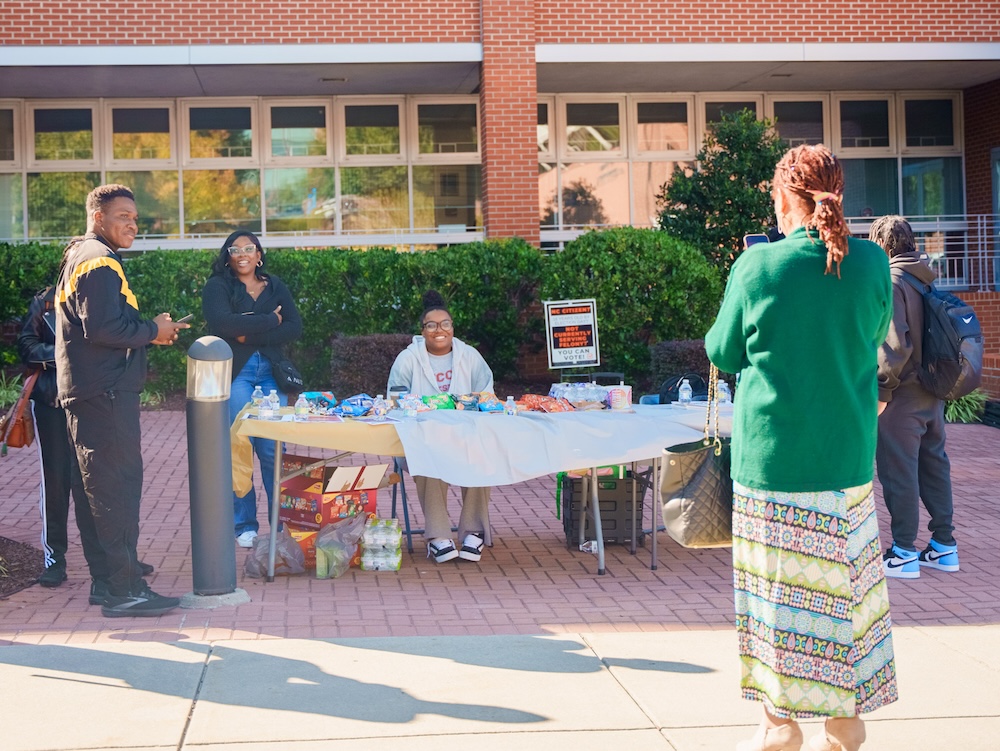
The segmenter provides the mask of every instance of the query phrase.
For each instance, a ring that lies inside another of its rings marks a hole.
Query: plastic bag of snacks
[[[479,399],[479,394],[464,394],[462,395],[452,395],[455,403],[455,409],[462,410],[476,411],[478,409]]]
[[[320,414],[320,410],[325,411],[336,406],[337,401],[332,392],[324,391],[306,391],[301,394],[310,404],[314,411]]]
[[[316,538],[316,578],[336,578],[344,574],[352,566],[360,566],[360,542],[370,515],[361,514],[332,523],[323,527]]]
[[[504,412],[504,403],[497,398],[493,393],[484,391],[479,394],[478,410],[482,412]]]
[[[451,394],[445,393],[439,393],[422,397],[423,402],[432,409],[439,409],[454,410],[456,406]]]
[[[548,413],[565,412],[571,412],[575,410],[572,404],[564,398],[554,399],[551,398],[541,404],[542,410]]]
[[[276,542],[276,550],[274,574],[277,576],[299,574],[305,572],[305,554],[286,526],[278,534]],[[269,558],[269,535],[259,535],[254,539],[253,546],[245,561],[244,572],[249,578],[264,578],[267,574]]]
[[[343,400],[333,411],[344,416],[350,416],[357,417],[362,416],[368,413],[373,405],[374,401],[368,394],[359,394]]]

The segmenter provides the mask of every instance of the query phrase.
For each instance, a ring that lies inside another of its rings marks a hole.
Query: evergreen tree
[[[773,222],[773,203],[770,190],[775,167],[786,148],[774,130],[772,120],[759,121],[753,112],[746,109],[736,113],[722,113],[721,121],[709,125],[701,149],[697,155],[698,167],[693,170],[676,166],[670,181],[663,186],[657,196],[660,229],[696,247],[727,276],[729,269],[742,250],[744,234],[763,233]]]

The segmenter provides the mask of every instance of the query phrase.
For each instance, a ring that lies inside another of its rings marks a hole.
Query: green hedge
[[[527,345],[538,346],[542,329],[541,299],[597,298],[603,368],[624,371],[630,379],[646,377],[649,367],[648,345],[659,340],[703,337],[722,297],[718,274],[695,250],[657,231],[626,228],[590,233],[568,244],[564,251],[547,256],[520,239],[494,240],[413,253],[384,249],[270,250],[268,268],[284,280],[295,297],[304,325],[303,337],[289,352],[311,389],[330,386],[332,345],[336,338],[373,334],[416,334],[423,291],[439,289],[449,305],[460,337],[481,350],[498,378],[516,375],[517,354]],[[150,317],[167,310],[176,317],[193,312],[196,318],[174,347],[150,347],[151,374],[156,391],[172,391],[184,388],[187,347],[207,331],[201,315],[201,293],[216,251],[161,251],[132,255],[126,259],[126,270],[143,312]],[[8,270],[0,294],[0,321],[21,318],[33,293],[53,280],[61,254],[61,245],[0,245],[0,259]]]

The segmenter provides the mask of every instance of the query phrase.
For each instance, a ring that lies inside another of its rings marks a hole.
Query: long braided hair
[[[849,232],[843,215],[842,200],[844,182],[842,166],[828,148],[822,145],[802,145],[789,150],[777,164],[773,186],[785,190],[801,202],[801,207],[806,213],[804,227],[817,230],[820,239],[827,246],[827,259],[825,273],[832,273],[834,264],[839,279],[841,262],[848,253],[848,242]]]

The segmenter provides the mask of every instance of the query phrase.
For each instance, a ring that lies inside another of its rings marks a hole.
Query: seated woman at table
[[[452,318],[441,295],[432,289],[423,296],[424,311],[420,320],[421,334],[415,335],[411,344],[397,356],[389,374],[387,394],[402,387],[415,395],[426,396],[438,393],[463,394],[493,390],[493,373],[478,351],[454,336]],[[480,561],[484,546],[491,543],[488,514],[490,487],[462,487],[462,506],[458,527],[458,539],[463,541],[459,550],[451,536],[452,527],[447,508],[448,484],[440,479],[413,476],[425,521],[425,536],[428,541],[428,557],[440,563],[457,558],[473,561]]]
[[[277,276],[267,273],[265,253],[257,237],[249,230],[237,230],[227,238],[212,266],[212,272],[202,292],[202,310],[210,333],[224,339],[233,350],[232,381],[229,409],[231,422],[250,400],[254,386],[259,385],[266,396],[272,389],[277,390],[282,404],[287,404],[287,397],[280,390],[272,372],[272,364],[281,359],[281,346],[300,338],[302,323],[289,290]],[[233,496],[236,540],[241,547],[251,547],[259,529],[256,513],[256,494],[253,485],[245,496]],[[275,444],[273,440],[255,437],[250,439],[259,461],[269,509],[272,503]]]

